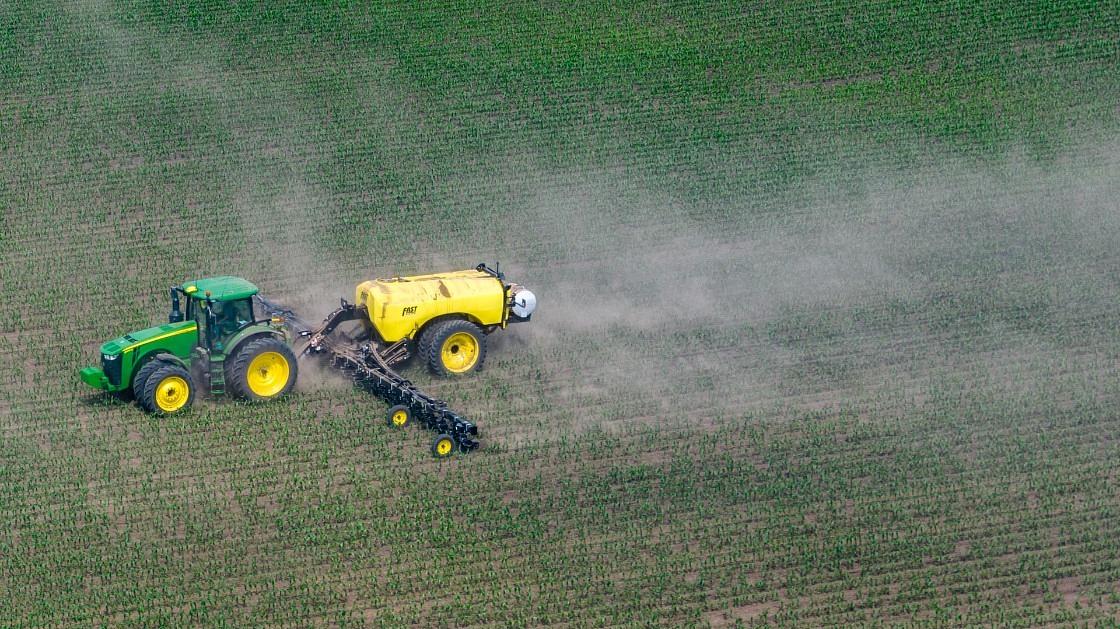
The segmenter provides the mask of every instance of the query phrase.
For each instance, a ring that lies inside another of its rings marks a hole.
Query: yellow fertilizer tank
[[[519,285],[506,283],[503,275],[481,263],[476,269],[360,282],[355,291],[355,306],[366,310],[371,335],[386,346],[402,341],[411,342],[416,355],[439,375],[460,375],[476,370],[482,365],[486,353],[485,336],[514,322],[528,321],[536,307],[536,297]]]

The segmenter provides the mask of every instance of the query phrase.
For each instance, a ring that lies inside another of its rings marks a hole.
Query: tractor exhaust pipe
[[[184,316],[180,308],[180,302],[178,292],[175,287],[170,288],[170,293],[172,308],[169,317],[169,323],[175,323],[183,321]]]

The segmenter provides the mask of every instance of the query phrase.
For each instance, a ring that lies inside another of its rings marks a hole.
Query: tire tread
[[[156,370],[148,377],[143,389],[143,395],[139,397],[139,402],[144,409],[150,413],[161,415],[168,415],[159,408],[155,401],[156,388],[159,382],[172,375],[178,375],[186,381],[189,389],[188,398],[185,405],[173,413],[183,413],[192,406],[196,390],[194,381],[188,371],[175,364],[167,364]]]
[[[164,359],[159,355],[157,355],[141,365],[134,375],[131,387],[135,399],[142,400],[144,396],[147,381],[153,374],[164,366],[175,364]]]

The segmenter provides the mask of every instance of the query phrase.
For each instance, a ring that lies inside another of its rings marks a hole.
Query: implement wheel
[[[455,440],[450,434],[438,434],[432,442],[431,450],[434,457],[439,458],[449,458],[457,446]]]
[[[466,320],[454,319],[437,323],[430,331],[430,345],[425,358],[431,371],[439,376],[461,376],[476,370],[482,366],[486,352],[485,337],[480,327]]]
[[[294,386],[298,373],[298,365],[295,355],[286,343],[274,337],[264,337],[251,340],[237,350],[231,361],[227,358],[226,373],[226,383],[232,393],[237,397],[251,401],[265,401],[283,396]]]
[[[194,385],[188,372],[181,367],[171,364],[165,364],[147,378],[142,394],[139,398],[141,406],[151,413],[162,415],[169,415],[184,411],[190,407],[194,398]]]
[[[397,405],[392,407],[388,410],[386,419],[387,425],[391,428],[402,428],[406,426],[411,422],[412,414],[408,407],[404,405]]]

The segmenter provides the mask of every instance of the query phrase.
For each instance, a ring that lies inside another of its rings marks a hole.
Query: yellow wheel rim
[[[448,371],[455,373],[462,373],[468,371],[475,366],[479,357],[479,340],[473,335],[466,332],[458,332],[448,337],[441,347],[441,359],[444,366]]]
[[[190,396],[190,390],[189,385],[185,379],[179,376],[169,376],[160,381],[156,389],[155,401],[159,409],[166,413],[174,412],[182,408],[187,402]]]
[[[436,452],[438,456],[443,457],[449,455],[452,450],[453,444],[451,439],[446,438],[438,441],[436,445]]]
[[[287,385],[290,375],[290,367],[285,357],[277,352],[264,352],[255,357],[250,363],[247,374],[247,383],[251,392],[260,397],[271,397],[280,393]]]
[[[408,419],[408,412],[402,409],[392,413],[391,420],[394,426],[401,427],[406,426]]]

